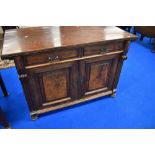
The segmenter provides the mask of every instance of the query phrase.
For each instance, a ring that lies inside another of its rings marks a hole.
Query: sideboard
[[[115,96],[117,84],[118,82],[124,60],[127,59],[127,52],[131,40],[135,40],[136,36],[120,29],[116,27],[92,26],[59,26],[55,27],[32,27],[14,30],[9,30],[5,32],[2,54],[2,59],[14,59],[17,70],[27,101],[32,119],[37,119],[39,114],[73,105],[99,97],[108,95]]]

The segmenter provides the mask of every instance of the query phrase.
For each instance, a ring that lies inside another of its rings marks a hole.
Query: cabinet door
[[[48,66],[33,68],[34,69],[29,69],[28,72],[29,83],[31,90],[32,94],[31,94],[35,104],[38,104],[38,107],[43,107],[47,106],[52,105],[63,103],[76,99],[77,95],[77,83],[76,85],[77,79],[77,63],[75,62],[67,62],[69,63],[55,64]]]
[[[93,94],[101,93],[110,90],[112,90],[112,87],[117,66],[119,57],[119,55],[113,54],[114,55],[96,57],[83,60],[80,63],[80,77],[81,77],[80,81],[80,85],[81,91],[80,96],[85,96]]]

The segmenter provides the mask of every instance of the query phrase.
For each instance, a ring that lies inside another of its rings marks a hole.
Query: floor
[[[12,68],[1,70],[2,75],[6,84],[7,89],[10,95],[6,98],[3,97],[1,90],[0,91],[0,100],[1,104],[6,116],[10,123],[12,128],[15,129],[49,128],[54,129],[84,129],[89,128],[110,129],[127,129],[134,128],[132,129],[143,128],[155,128],[155,53],[151,53],[149,39],[145,37],[143,43],[137,42],[133,42],[131,43],[128,55],[128,60],[124,62],[122,71],[118,86],[117,94],[116,98],[111,98],[109,97],[97,99],[92,101],[68,108],[44,115],[40,116],[38,120],[34,121],[31,120],[26,102],[17,74],[15,67]],[[2,128],[1,124],[0,128]]]

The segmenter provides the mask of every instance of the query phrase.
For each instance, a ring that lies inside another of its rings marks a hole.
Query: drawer
[[[118,42],[114,43],[102,44],[91,46],[85,47],[84,50],[84,56],[87,56],[99,54],[103,54],[108,52],[112,52],[119,51],[124,49],[124,42]]]
[[[41,64],[48,63],[50,62],[51,63],[58,61],[66,60],[69,59],[76,58],[78,57],[77,50],[75,49],[70,50],[72,49],[68,50],[59,50],[55,51],[47,52],[38,53],[25,56],[24,57],[24,61],[26,66]]]

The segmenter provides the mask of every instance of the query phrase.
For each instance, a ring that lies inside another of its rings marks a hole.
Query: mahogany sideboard
[[[127,52],[131,40],[135,40],[136,36],[122,30],[116,27],[92,26],[69,26],[67,27],[63,26],[57,27],[33,27],[14,30],[9,30],[5,32],[2,54],[2,59],[13,59],[15,63],[29,108],[32,120],[37,119],[39,114],[69,106],[82,102],[103,96],[110,95],[114,96],[116,92],[116,89],[120,74],[123,62],[123,60],[127,59]]]

